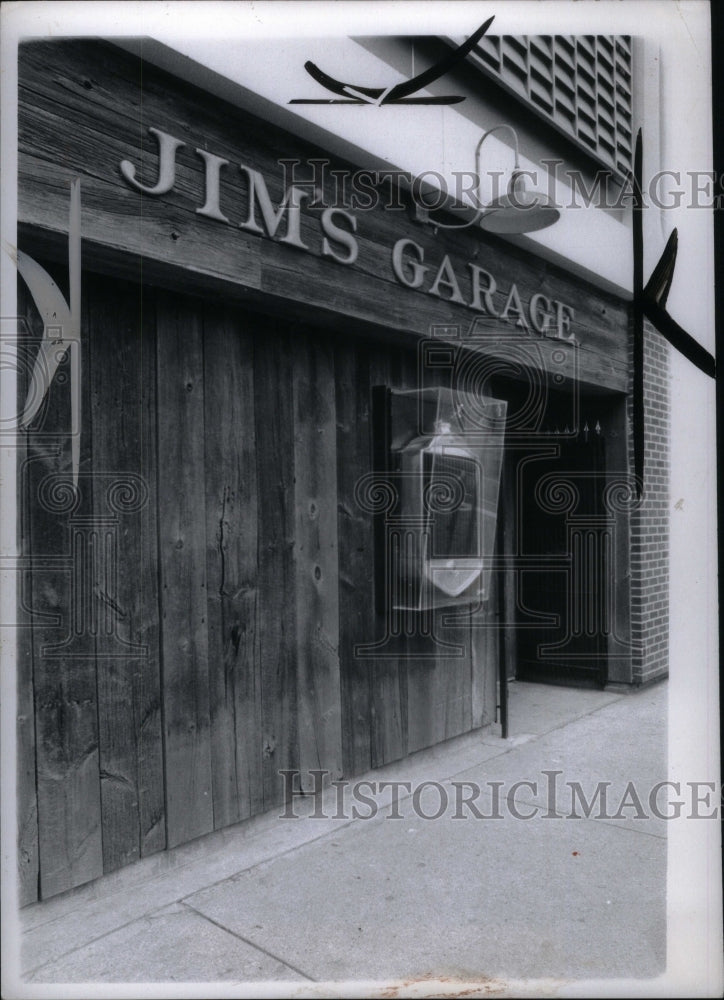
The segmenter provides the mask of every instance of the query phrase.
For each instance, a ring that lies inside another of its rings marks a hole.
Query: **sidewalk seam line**
[[[184,900],[180,900],[181,904],[216,927],[222,930],[251,947],[283,965],[312,982],[318,981],[291,963],[283,959],[223,924],[204,913]]]
[[[155,913],[173,903],[165,903],[154,909],[145,912],[123,923],[109,929],[96,937],[70,948],[37,966],[24,970],[25,976],[41,971],[47,966],[52,964],[86,947],[104,939],[117,931],[121,930],[146,917],[150,917]]]

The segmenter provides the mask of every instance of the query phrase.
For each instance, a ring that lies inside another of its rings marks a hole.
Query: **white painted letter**
[[[271,202],[264,178],[259,172],[240,164],[240,169],[248,176],[249,190],[248,219],[240,224],[240,228],[264,235],[264,229],[256,222],[255,207],[258,202],[262,215],[266,232],[270,237],[274,237],[285,213],[288,212],[287,233],[280,241],[303,249],[310,249],[301,241],[300,224],[300,210],[303,199],[309,199],[310,193],[294,186],[287,190],[276,212]]]
[[[424,249],[411,240],[403,238],[395,243],[392,253],[392,264],[394,273],[400,282],[410,288],[419,288],[422,283],[428,268],[420,265],[424,258]],[[414,247],[417,252],[419,263],[412,261],[407,262],[412,271],[413,277],[410,281],[403,270],[403,252],[408,246]]]
[[[358,243],[352,234],[357,231],[357,218],[350,213],[338,208],[328,208],[323,211],[321,218],[321,225],[325,235],[322,246],[322,255],[331,257],[341,263],[351,265],[357,260],[359,250]],[[340,215],[348,220],[353,233],[338,227],[333,220],[335,213]],[[349,250],[347,256],[342,256],[334,250],[327,237]]]
[[[551,302],[546,296],[541,293],[536,293],[531,297],[530,304],[530,317],[532,326],[538,333],[545,334],[550,330],[554,314]]]
[[[527,329],[527,323],[524,315],[519,293],[516,284],[513,283],[500,318],[504,320],[508,320],[510,311],[517,313],[518,317],[515,324]]]
[[[465,304],[460,291],[459,286],[448,255],[445,255],[441,263],[432,286],[428,293],[443,298],[439,291],[440,285],[444,285],[451,289],[452,293],[447,300],[461,304]]]
[[[470,303],[470,307],[479,311],[485,311],[492,316],[497,316],[498,314],[493,305],[492,298],[497,289],[497,284],[493,276],[489,272],[471,263],[467,265],[471,269],[472,275],[472,298]],[[484,289],[480,287],[480,278],[485,277],[488,286]],[[481,292],[484,300],[484,307],[481,301]]]
[[[555,300],[557,323],[557,339],[573,341],[574,336],[570,329],[571,321],[574,315],[574,310],[565,303]]]
[[[196,153],[205,161],[205,202],[202,207],[196,209],[196,213],[220,221],[229,223],[231,221],[220,211],[220,171],[223,166],[227,165],[229,161],[201,149],[196,149]]]
[[[156,128],[150,127],[148,131],[157,137],[159,148],[159,159],[158,180],[153,187],[145,186],[136,180],[136,168],[129,160],[123,160],[120,164],[120,170],[123,177],[132,187],[146,194],[156,196],[168,193],[173,187],[175,182],[176,154],[177,149],[185,145],[184,142]]]

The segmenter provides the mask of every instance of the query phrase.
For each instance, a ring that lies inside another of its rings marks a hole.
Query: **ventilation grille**
[[[630,36],[486,36],[473,52],[472,59],[584,148],[621,175],[627,175],[632,165],[632,61]]]

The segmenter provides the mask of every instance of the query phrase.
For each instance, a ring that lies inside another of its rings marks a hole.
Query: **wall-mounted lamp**
[[[483,134],[476,147],[475,162],[478,195],[480,184],[480,152],[485,139],[493,133],[503,128],[508,129],[513,136],[515,153],[514,167],[508,187],[507,194],[495,199],[483,209],[480,225],[484,230],[499,234],[522,234],[540,230],[555,223],[560,217],[560,212],[553,200],[546,195],[526,189],[525,181],[526,175],[520,171],[518,137],[513,127],[507,124],[498,124]]]

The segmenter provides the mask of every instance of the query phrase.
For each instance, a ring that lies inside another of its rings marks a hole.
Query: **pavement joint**
[[[33,977],[47,966],[52,965],[57,961],[84,949],[90,945],[98,942],[113,934],[130,926],[138,920],[151,917],[157,912],[167,907],[168,904],[164,903],[156,909],[146,912],[140,916],[134,917],[116,926],[112,927],[92,938],[85,940],[80,944],[70,948],[64,952],[56,954],[51,959],[36,966],[28,966],[25,971],[29,979]]]
[[[259,945],[250,939],[234,931],[227,926],[209,916],[184,900],[181,900],[182,905],[208,922],[275,961],[280,963],[299,975],[311,982],[317,982],[319,981],[293,964]]]

